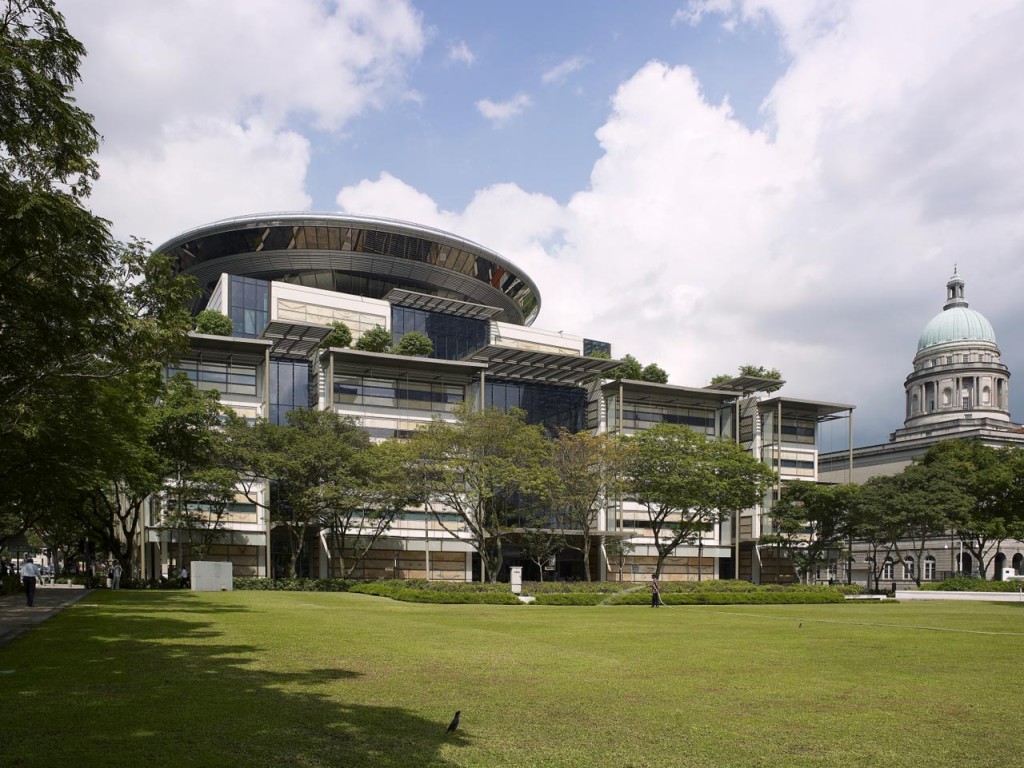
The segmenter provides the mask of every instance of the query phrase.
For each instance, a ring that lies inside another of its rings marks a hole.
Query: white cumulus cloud
[[[506,101],[498,102],[485,98],[476,102],[476,107],[480,114],[496,126],[500,126],[524,112],[532,103],[531,98],[526,94],[521,93]]]

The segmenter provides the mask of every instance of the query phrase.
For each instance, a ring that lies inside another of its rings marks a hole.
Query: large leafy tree
[[[913,578],[920,587],[922,574],[921,564],[924,559],[929,541],[944,535],[949,530],[951,521],[961,519],[970,514],[972,500],[949,472],[949,468],[940,462],[930,465],[914,464],[904,469],[900,474],[893,477],[896,492],[891,500],[894,525],[891,530],[893,549],[897,561],[904,561],[907,556],[911,556],[916,566],[913,570]]]
[[[591,581],[590,554],[593,537],[598,528],[599,517],[610,499],[614,498],[621,491],[626,463],[625,445],[617,436],[602,434],[597,435],[584,431],[573,433],[562,429],[554,441],[552,448],[552,466],[558,477],[552,504],[559,513],[558,517],[566,534],[565,545],[582,553],[586,580]]]
[[[849,530],[852,538],[866,547],[866,559],[869,570],[869,588],[878,589],[885,562],[894,555],[894,544],[902,527],[898,507],[899,488],[894,476],[882,476],[870,477],[853,496],[850,512]]]
[[[851,485],[834,486],[801,481],[786,484],[771,512],[777,536],[790,551],[800,579],[809,581],[818,564],[824,562],[831,565],[839,561],[849,537],[850,507],[858,487]]]
[[[153,393],[151,370],[185,347],[189,320],[184,301],[195,290],[190,282],[174,276],[168,259],[147,254],[144,242],[120,244],[111,239],[107,222],[88,212],[83,203],[96,176],[97,135],[90,116],[75,105],[72,95],[84,49],[70,34],[51,0],[8,0],[0,6],[0,357],[3,361],[0,378],[0,504],[9,530],[45,523],[39,518],[88,487],[94,487],[102,458],[89,442],[108,433],[91,431],[104,415],[131,434],[138,429],[126,419],[143,412],[137,401],[118,409],[118,391],[143,389]]]
[[[494,409],[479,411],[463,406],[456,410],[454,422],[436,419],[418,430],[409,440],[413,459],[412,469],[421,488],[426,508],[446,531],[455,536],[462,534],[449,521],[448,515],[456,514],[470,543],[479,554],[484,567],[482,577],[497,581],[503,560],[502,548],[506,537],[525,517],[534,519],[539,499],[547,499],[556,480],[550,461],[551,447],[540,425],[526,425],[524,412],[514,411],[507,414]]]
[[[955,504],[950,515],[953,532],[978,565],[981,577],[987,578],[988,570],[999,551],[1000,544],[1007,539],[1024,537],[1024,453],[1018,449],[996,449],[972,440],[952,440],[941,442],[929,449],[921,461],[924,466],[956,485],[969,499],[966,505]],[[939,497],[933,500],[936,505],[946,505],[947,499]]]
[[[226,424],[225,459],[236,470],[246,497],[268,510],[272,524],[282,527],[287,533],[290,546],[289,576],[297,575],[297,565],[311,528],[327,519],[338,509],[351,508],[352,488],[361,484],[363,469],[361,455],[369,446],[369,435],[351,419],[330,411],[298,409],[288,412],[288,425],[276,425],[262,419],[252,424],[238,417],[229,417]],[[267,495],[258,492],[264,485],[270,487]]]
[[[352,461],[346,468],[347,485],[340,483],[331,483],[333,496],[332,505],[326,510],[322,521],[328,533],[332,551],[337,555],[331,561],[331,575],[347,578],[353,574],[379,539],[387,532],[406,507],[417,503],[420,493],[406,470],[408,463],[408,447],[394,439],[381,443],[371,443],[363,450],[353,455]]]
[[[660,576],[666,558],[680,545],[688,542],[700,544],[704,534],[729,513],[756,504],[774,477],[769,469],[731,443],[712,441],[685,426],[663,423],[631,437],[626,484],[626,495],[646,509],[657,554],[655,576]]]

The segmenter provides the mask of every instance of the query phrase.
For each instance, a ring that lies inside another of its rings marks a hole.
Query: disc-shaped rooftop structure
[[[177,271],[195,276],[204,295],[194,304],[194,312],[202,308],[222,273],[295,284],[382,299],[392,290],[400,289],[501,309],[500,320],[530,326],[539,312],[541,304],[538,288],[522,270],[492,250],[454,234],[408,222],[384,218],[330,213],[272,213],[231,218],[194,228],[160,245],[156,250],[174,258]]]

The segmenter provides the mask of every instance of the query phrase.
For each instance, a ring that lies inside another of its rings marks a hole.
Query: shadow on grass
[[[345,701],[345,687],[366,686],[352,692],[363,702],[373,699],[373,679],[321,655],[312,664],[301,655],[309,649],[297,649],[295,658],[278,664],[285,669],[265,668],[263,647],[210,643],[225,633],[200,616],[207,613],[246,613],[245,607],[213,605],[181,595],[133,595],[129,598],[103,598],[56,617],[0,651],[0,667],[16,670],[0,680],[0,698],[5,704],[3,751],[5,765],[105,764],[114,759],[134,765],[345,766],[451,766],[439,752],[443,744],[467,744],[465,734],[444,735],[450,712],[440,713],[436,722],[401,708]]]

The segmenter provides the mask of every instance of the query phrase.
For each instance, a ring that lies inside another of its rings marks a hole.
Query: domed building
[[[1009,371],[1002,361],[993,326],[984,315],[969,306],[965,298],[965,280],[955,271],[947,283],[946,299],[941,312],[928,321],[919,338],[911,372],[905,379],[905,420],[903,426],[892,433],[888,442],[820,455],[820,481],[831,483],[862,483],[874,476],[898,474],[942,440],[971,439],[993,448],[1024,447],[1024,426],[1012,422],[1009,407]],[[926,580],[940,579],[954,572],[972,571],[971,556],[955,548],[952,537],[930,542],[930,555],[918,566]],[[999,578],[1004,564],[1024,569],[1024,542],[1005,541],[988,576]],[[884,574],[883,583],[907,581],[908,565],[894,563]],[[867,572],[855,562],[853,569],[853,580],[865,583]],[[854,557],[864,559],[854,546]]]
[[[913,364],[913,371],[905,380],[906,402],[906,418],[903,429],[894,433],[893,440],[916,436],[922,428],[934,429],[944,424],[954,429],[963,426],[962,420],[969,419],[972,427],[978,426],[977,421],[1009,423],[1009,370],[1000,362],[1000,353],[992,326],[982,314],[970,308],[964,297],[964,280],[955,272],[947,284],[947,299],[942,311],[930,320],[921,334]]]

